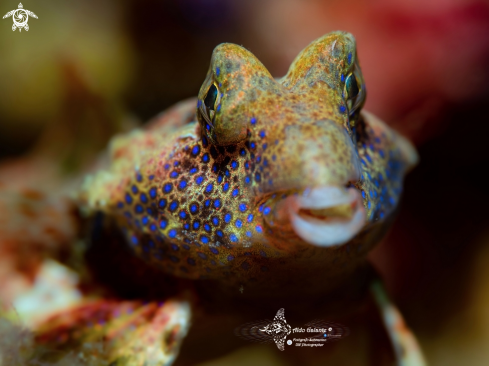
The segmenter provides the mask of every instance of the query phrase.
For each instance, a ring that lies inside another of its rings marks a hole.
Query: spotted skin
[[[193,279],[215,279],[235,287],[273,289],[281,281],[293,286],[308,286],[302,281],[320,272],[332,284],[364,261],[367,253],[384,232],[399,201],[403,176],[416,159],[416,153],[407,141],[374,117],[360,110],[364,102],[365,88],[357,58],[354,38],[349,33],[333,32],[315,41],[299,54],[285,77],[275,80],[263,65],[245,48],[232,44],[221,44],[213,51],[209,71],[196,99],[179,104],[145,128],[114,139],[110,147],[111,163],[107,169],[87,178],[80,199],[88,212],[101,211],[116,223],[137,255],[170,274]],[[284,201],[291,195],[307,195],[309,189],[322,186],[351,187],[361,192],[366,218],[362,230],[346,244],[326,248],[312,245],[297,235],[281,214]],[[355,100],[350,99],[352,76],[361,92]]]

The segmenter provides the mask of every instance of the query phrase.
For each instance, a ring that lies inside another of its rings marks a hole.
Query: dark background
[[[371,256],[409,324],[418,336],[430,363],[434,365],[481,365],[489,362],[489,220],[486,170],[489,166],[488,142],[489,130],[489,2],[473,0],[438,0],[434,1],[382,0],[363,1],[274,0],[227,1],[223,0],[123,1],[23,1],[24,8],[33,11],[40,19],[29,19],[30,31],[11,31],[11,18],[0,21],[0,163],[41,153],[57,151],[64,174],[73,174],[103,148],[112,134],[143,122],[178,101],[196,95],[206,73],[213,48],[221,42],[239,43],[252,51],[275,76],[282,76],[297,53],[311,41],[332,30],[349,30],[357,39],[359,56],[368,91],[366,108],[414,141],[420,152],[420,164],[407,179],[402,209],[390,234]],[[1,1],[0,14],[18,7],[15,1]],[[56,147],[46,141],[60,141]]]

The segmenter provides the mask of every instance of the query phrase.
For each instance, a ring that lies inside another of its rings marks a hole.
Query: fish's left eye
[[[218,97],[219,93],[218,89],[214,83],[212,83],[206,93],[202,100],[198,104],[201,114],[209,126],[213,126],[214,121],[216,112],[219,108],[215,106],[218,104]]]

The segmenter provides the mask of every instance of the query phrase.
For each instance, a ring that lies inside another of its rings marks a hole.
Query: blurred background
[[[56,174],[68,175],[83,168],[107,143],[111,135],[142,123],[176,102],[196,95],[205,76],[213,48],[222,41],[241,44],[255,54],[276,78],[284,75],[296,54],[314,39],[335,29],[352,32],[357,40],[359,57],[368,91],[366,108],[414,141],[420,152],[420,164],[407,179],[402,207],[393,229],[371,257],[386,281],[388,288],[420,341],[431,365],[489,365],[489,192],[484,172],[489,166],[488,142],[489,130],[489,2],[480,0],[256,0],[240,1],[218,0],[146,0],[140,1],[48,0],[23,2],[24,8],[33,11],[39,19],[29,18],[29,31],[12,31],[12,18],[0,21],[0,150],[1,176],[7,174],[12,182],[40,176],[23,169],[14,174],[4,167],[17,164],[19,157],[53,156],[61,162]],[[18,7],[17,2],[4,0],[0,4],[0,13],[4,14]]]

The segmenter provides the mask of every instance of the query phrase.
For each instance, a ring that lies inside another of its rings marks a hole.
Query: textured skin
[[[347,100],[345,81],[354,72],[364,93],[364,84],[358,64],[354,39],[349,33],[333,32],[313,42],[297,57],[284,79],[276,80],[248,50],[233,44],[220,44],[213,52],[209,70],[196,101],[182,102],[145,128],[114,139],[110,147],[111,163],[107,169],[88,178],[79,198],[88,212],[102,212],[121,229],[134,251],[148,262],[173,275],[194,279],[214,279],[233,287],[273,293],[278,284],[300,287],[315,286],[318,273],[330,289],[341,285],[340,279],[364,263],[367,252],[381,238],[398,203],[404,174],[416,159],[416,153],[409,143],[371,115],[360,112],[363,98],[355,111]],[[284,213],[287,200],[295,195],[307,195],[310,190],[318,187],[352,188],[360,193],[365,217],[362,228],[347,244],[325,247],[312,244],[296,233]],[[213,113],[205,108],[205,99],[212,84],[218,89]]]

